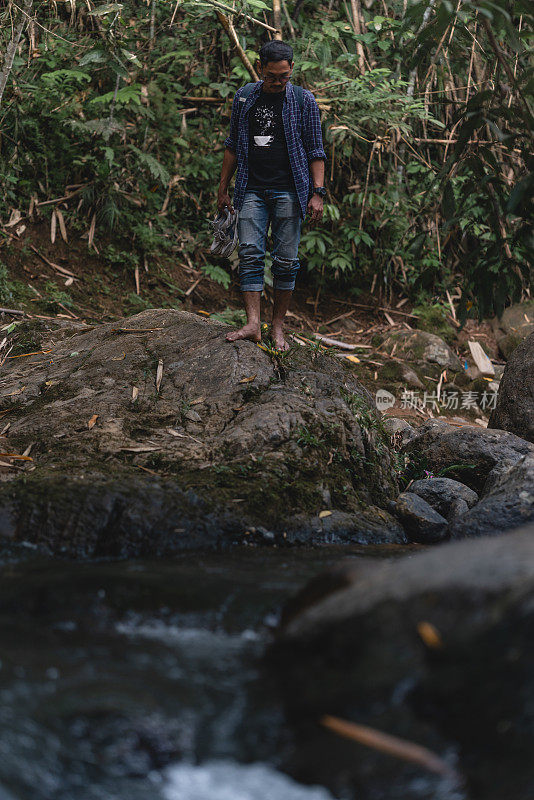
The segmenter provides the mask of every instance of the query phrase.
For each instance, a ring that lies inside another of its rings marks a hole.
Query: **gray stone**
[[[534,752],[534,720],[529,699],[534,693],[534,524],[515,532],[490,539],[449,543],[408,556],[334,571],[315,580],[292,602],[268,659],[283,689],[287,718],[293,723],[293,760],[289,766],[312,765],[308,780],[324,783],[340,796],[361,797],[362,787],[374,787],[365,797],[427,800],[431,797],[464,797],[463,792],[405,765],[327,733],[317,723],[325,714],[337,716],[423,744],[452,764],[447,754],[456,753],[456,767],[484,800],[528,800],[534,780],[534,764],[528,753]],[[488,759],[488,752],[499,752],[499,759]]]
[[[534,332],[520,343],[511,356],[505,368],[504,373],[501,379],[495,408],[490,415],[488,427],[501,429],[509,431],[529,441],[534,443]]]
[[[484,496],[475,506],[462,516],[452,520],[449,526],[450,537],[456,539],[495,534],[516,528],[534,520],[534,456],[524,456],[512,466],[504,467],[490,477],[484,490]]]
[[[447,520],[430,506],[422,497],[411,492],[403,492],[397,497],[395,511],[410,541],[421,543],[432,543],[443,541],[447,536]]]
[[[469,511],[469,506],[466,501],[460,498],[456,498],[458,499],[452,501],[447,518],[449,522],[458,517],[462,516]]]
[[[403,445],[417,436],[417,432],[410,423],[405,420],[391,416],[384,418],[383,425],[386,431]]]
[[[466,511],[478,501],[478,495],[466,485],[449,478],[430,477],[418,480],[410,484],[409,491],[420,496],[440,514],[449,521],[453,516],[463,512],[463,506],[456,503],[460,500],[466,503]]]
[[[477,492],[481,490],[491,470],[498,464],[514,464],[524,455],[534,454],[534,445],[508,431],[489,429],[466,425],[460,428],[453,427],[441,420],[431,420],[417,429],[418,436],[402,447],[401,452],[407,454],[422,472],[423,468],[435,474],[447,469],[447,477],[453,478],[467,485]]]
[[[459,358],[444,340],[434,334],[419,330],[403,331],[389,335],[382,345],[383,350],[389,353],[396,344],[395,354],[415,363],[425,362],[429,364],[434,364],[442,368],[448,369],[454,372],[460,372],[463,368]]]
[[[282,360],[274,358],[250,341],[226,342],[228,326],[183,311],[152,309],[125,320],[101,325],[53,329],[41,322],[17,328],[37,351],[45,339],[53,353],[7,361],[0,382],[0,409],[10,410],[9,449],[20,454],[31,444],[33,461],[3,475],[0,485],[0,534],[41,544],[67,555],[152,555],[185,549],[242,543],[246,529],[263,527],[282,543],[288,518],[299,517],[298,541],[313,542],[343,540],[365,541],[367,531],[373,541],[405,541],[401,527],[381,508],[399,492],[389,438],[381,428],[372,395],[333,357],[297,347]],[[333,520],[315,524],[329,497]],[[159,393],[154,385],[159,360],[164,364]],[[132,389],[137,386],[138,395],[133,403]],[[87,425],[96,414],[96,425]]]

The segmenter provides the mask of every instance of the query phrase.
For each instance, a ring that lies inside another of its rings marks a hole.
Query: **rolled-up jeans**
[[[247,190],[238,218],[239,258],[239,277],[241,291],[262,291],[264,284],[264,272],[267,234],[271,224],[272,246],[271,252],[273,284],[275,289],[294,290],[296,275],[299,269],[298,250],[300,239],[302,219],[296,191],[264,190]]]

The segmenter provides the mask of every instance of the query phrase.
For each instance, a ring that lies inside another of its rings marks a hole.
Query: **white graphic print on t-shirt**
[[[274,140],[274,135],[267,133],[270,131],[274,131],[274,111],[272,107],[260,106],[255,109],[254,117],[257,125],[261,132],[261,135],[254,135],[254,142],[257,147],[269,147]]]

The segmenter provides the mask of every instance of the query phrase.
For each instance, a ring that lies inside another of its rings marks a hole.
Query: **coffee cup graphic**
[[[271,144],[274,138],[272,135],[255,135],[254,138],[255,144],[260,147],[266,147]]]

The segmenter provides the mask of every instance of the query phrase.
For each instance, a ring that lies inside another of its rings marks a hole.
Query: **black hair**
[[[272,40],[265,43],[260,49],[259,54],[260,63],[264,66],[270,62],[277,62],[287,60],[290,65],[293,60],[293,49],[290,45],[279,40]]]

